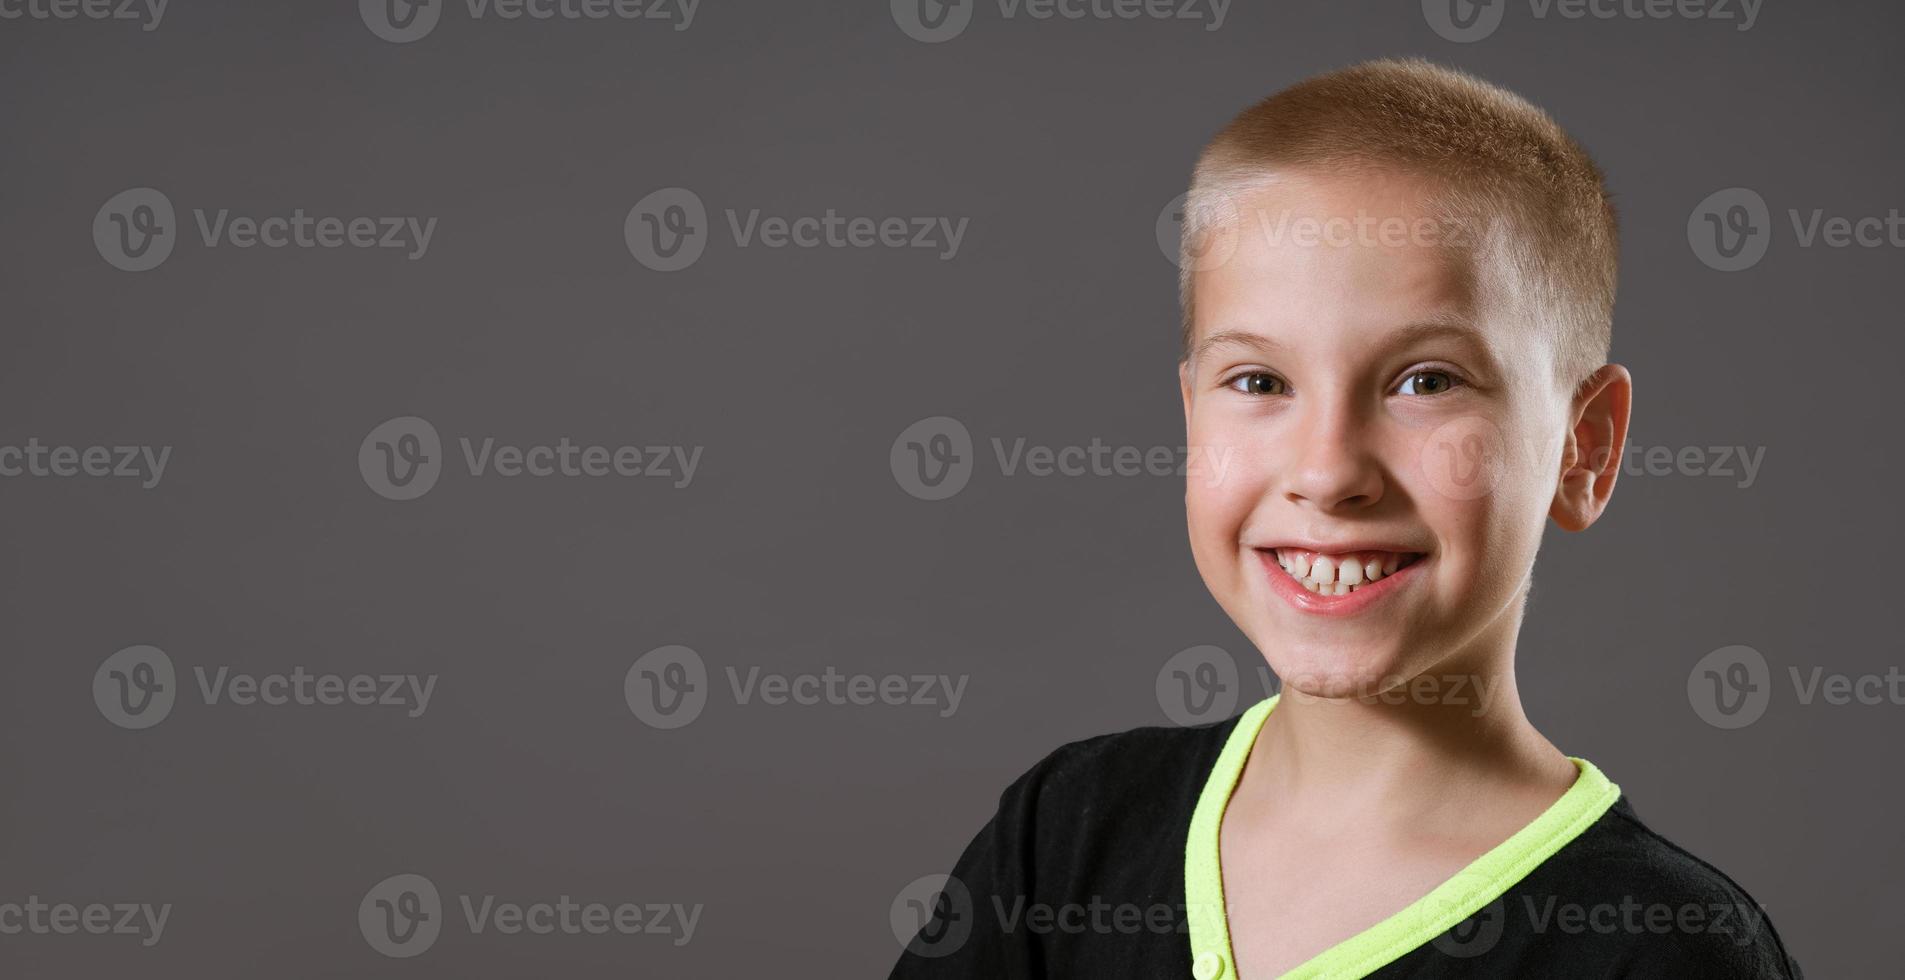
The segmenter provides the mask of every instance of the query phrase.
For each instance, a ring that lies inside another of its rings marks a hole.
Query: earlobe
[[[1571,409],[1572,421],[1561,459],[1561,471],[1549,515],[1567,531],[1579,531],[1591,526],[1605,509],[1619,476],[1631,412],[1632,379],[1626,368],[1612,364],[1601,367],[1581,386]]]

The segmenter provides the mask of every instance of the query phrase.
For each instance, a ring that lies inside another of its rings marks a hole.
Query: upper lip
[[[1294,549],[1326,555],[1335,555],[1375,551],[1403,554],[1427,554],[1429,549],[1423,547],[1399,545],[1393,542],[1382,542],[1370,539],[1360,539],[1329,543],[1289,540],[1255,544],[1251,546],[1258,550]]]

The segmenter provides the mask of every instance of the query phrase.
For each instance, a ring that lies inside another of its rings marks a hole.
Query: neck
[[[1496,667],[1430,675],[1371,698],[1323,699],[1286,689],[1254,745],[1245,775],[1254,796],[1284,812],[1346,815],[1350,821],[1408,827],[1441,818],[1458,822],[1465,818],[1460,801],[1504,794],[1551,802],[1574,781],[1575,766],[1532,726],[1520,705],[1510,655],[1495,659]]]

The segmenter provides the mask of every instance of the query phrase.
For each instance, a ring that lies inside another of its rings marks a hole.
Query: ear
[[[1193,382],[1193,375],[1191,365],[1188,359],[1180,362],[1178,370],[1185,422],[1188,433],[1192,404]]]
[[[1549,514],[1566,531],[1581,531],[1593,524],[1603,512],[1611,496],[1620,471],[1631,412],[1632,379],[1625,367],[1609,364],[1599,369],[1579,388],[1570,410],[1571,424],[1562,454],[1559,480]]]

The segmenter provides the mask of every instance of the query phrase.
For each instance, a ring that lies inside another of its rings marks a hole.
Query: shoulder
[[[1182,808],[1185,820],[1237,719],[1187,728],[1143,727],[1067,743],[1055,749],[1024,773],[1006,791],[1006,798],[1032,803],[1039,815],[1057,818],[1077,817],[1111,805],[1149,810]]]
[[[962,854],[931,905],[932,915],[895,969],[894,978],[1029,977],[1048,975],[1050,963],[1061,963],[1077,975],[1173,975],[1190,959],[1182,908],[1184,844],[1194,804],[1235,720],[1193,728],[1142,728],[1070,742],[1050,752],[1004,789],[997,811]]]
[[[1538,931],[1591,932],[1615,941],[1636,975],[1796,978],[1800,975],[1764,908],[1727,874],[1646,825],[1623,796],[1591,827],[1524,883],[1523,898],[1528,915]]]
[[[1234,724],[1235,719],[1213,725],[1184,728],[1147,727],[1085,739],[1060,746],[1026,771],[1002,793],[998,810],[982,835],[982,848],[1011,866],[1010,874],[1028,876],[1043,889],[1072,894],[1103,894],[1181,888],[1183,850],[1196,800]]]
[[[1103,787],[1174,782],[1192,775],[1191,769],[1209,769],[1238,720],[1234,719],[1196,727],[1140,727],[1066,743],[1051,751],[1021,777],[1052,787],[1075,787],[1094,783]],[[1200,784],[1206,772],[1196,772],[1193,779]]]
[[[1710,906],[1734,905],[1760,911],[1760,905],[1734,880],[1718,868],[1665,837],[1642,820],[1624,795],[1606,812],[1582,841],[1592,858],[1604,869],[1608,887],[1617,883],[1631,891],[1661,901],[1703,902]]]

